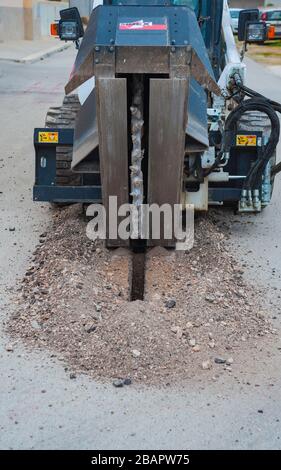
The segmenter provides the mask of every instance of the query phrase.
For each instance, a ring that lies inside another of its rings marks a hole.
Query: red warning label
[[[166,31],[167,29],[167,24],[165,23],[153,23],[153,21],[152,21],[136,20],[138,21],[129,22],[125,22],[119,23],[119,30],[123,30],[144,31]]]

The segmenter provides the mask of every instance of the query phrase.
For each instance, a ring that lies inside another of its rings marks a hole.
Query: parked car
[[[236,35],[238,32],[238,26],[239,18],[239,14],[241,10],[242,9],[236,8],[231,8],[230,11],[232,26],[233,31]]]
[[[268,9],[261,12],[261,19],[267,23],[269,25],[273,25],[275,29],[275,34],[273,39],[281,39],[281,9]]]

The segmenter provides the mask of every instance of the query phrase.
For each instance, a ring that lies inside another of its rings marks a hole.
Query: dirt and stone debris
[[[86,237],[86,220],[79,204],[54,211],[54,223],[49,232],[42,235],[32,261],[21,284],[16,301],[18,305],[17,312],[11,317],[7,327],[11,337],[7,350],[12,351],[14,342],[23,340],[28,347],[47,348],[71,369],[73,377],[82,372],[102,381],[111,381],[116,387],[131,383],[160,384],[164,385],[187,380],[200,374],[231,373],[236,364],[235,358],[243,349],[258,347],[264,336],[274,334],[266,312],[260,304],[261,294],[243,279],[243,270],[228,252],[225,242],[226,233],[208,216],[200,216],[195,221],[195,247],[189,252],[168,251],[163,248],[153,248],[147,253],[145,295],[144,301],[130,302],[129,283],[131,264],[131,253],[125,249],[107,250],[101,241],[93,242]]]

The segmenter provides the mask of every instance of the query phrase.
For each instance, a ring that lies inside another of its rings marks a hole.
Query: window
[[[172,4],[176,6],[188,6],[195,10],[198,14],[199,8],[199,6],[200,0],[172,0]]]
[[[239,17],[240,10],[230,10],[230,14],[232,19],[238,19]]]
[[[275,10],[277,11],[273,11],[267,12],[267,20],[270,21],[281,21],[281,10]]]
[[[185,6],[189,6],[194,9],[196,9],[199,2],[196,0],[172,0],[172,3],[175,5]]]

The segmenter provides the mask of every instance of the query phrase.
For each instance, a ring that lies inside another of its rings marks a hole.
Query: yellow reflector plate
[[[255,135],[237,135],[236,138],[236,146],[246,146],[250,147],[257,146],[257,136]]]
[[[59,141],[59,133],[57,132],[39,132],[39,142],[44,143],[58,143]]]

